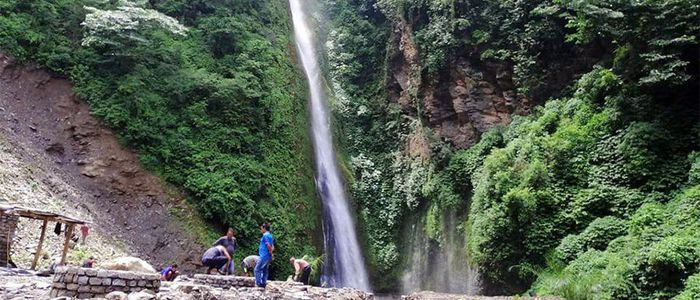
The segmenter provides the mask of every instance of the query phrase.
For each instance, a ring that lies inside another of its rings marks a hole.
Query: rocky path
[[[185,277],[173,282],[163,282],[159,292],[155,293],[147,291],[132,293],[128,295],[118,292],[106,295],[106,299],[119,299],[118,294],[130,299],[149,300],[153,299],[162,300],[198,299],[205,300],[231,300],[235,299],[246,300],[299,300],[332,299],[363,300],[373,299],[372,294],[348,288],[339,289],[335,288],[321,288],[302,285],[296,282],[287,282],[271,281],[266,288],[249,287],[229,288],[222,288],[199,284]],[[51,277],[39,277],[26,273],[0,268],[0,299],[50,299],[49,295],[51,287]]]
[[[322,288],[307,286],[294,282],[271,281],[266,288],[247,287],[233,288],[222,288],[201,284],[187,277],[181,277],[175,282],[163,282],[158,293],[148,292],[133,293],[129,295],[121,293],[115,293],[107,296],[108,299],[128,299],[151,300],[178,300],[182,299],[197,300],[227,300],[231,299],[250,300],[306,300],[329,299],[363,300],[380,299],[426,300],[562,300],[557,298],[537,297],[492,297],[445,294],[430,292],[419,292],[405,296],[387,297],[379,297],[360,291],[352,289]],[[50,299],[49,295],[51,284],[51,278],[34,276],[25,272],[18,272],[0,267],[0,299]]]
[[[179,262],[184,270],[194,269],[202,248],[192,228],[203,228],[199,219],[177,193],[140,167],[138,155],[121,146],[114,134],[89,114],[88,105],[73,96],[71,83],[41,70],[20,65],[0,52],[0,166],[0,201],[59,212],[91,221],[93,224],[87,247],[74,249],[71,257],[74,263],[91,254],[103,259],[124,253],[141,257],[158,267],[173,261]],[[37,243],[40,224],[22,220],[19,226],[17,245],[13,256],[18,264],[25,267]],[[49,238],[41,264],[48,265],[61,240]]]

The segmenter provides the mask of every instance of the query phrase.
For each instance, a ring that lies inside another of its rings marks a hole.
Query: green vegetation
[[[533,293],[577,299],[696,299],[700,293],[700,106],[698,99],[700,4],[697,0],[638,1],[583,1],[326,0],[319,3],[327,20],[318,20],[320,36],[328,54],[325,62],[340,145],[374,283],[377,290],[396,290],[407,260],[404,233],[412,220],[421,220],[426,236],[436,245],[444,245],[446,214],[460,219],[454,230],[465,238],[467,258],[480,270],[486,293]],[[94,114],[119,133],[125,144],[139,150],[144,165],[184,191],[207,218],[238,229],[248,251],[254,250],[259,220],[271,219],[282,255],[318,254],[311,246],[319,218],[313,183],[302,78],[292,62],[290,19],[284,1],[37,1],[0,2],[0,47],[25,61],[35,61],[76,81],[75,92],[90,103]],[[538,105],[529,116],[514,116],[509,126],[493,128],[467,149],[456,149],[430,127],[423,112],[425,86],[446,80],[458,61],[495,65],[511,70],[518,94]],[[403,51],[416,43],[417,65],[407,65]],[[323,256],[311,260],[318,267]]]
[[[305,86],[293,61],[292,33],[286,1],[184,1],[180,0],[126,1],[70,0],[50,1],[40,0],[28,1],[10,0],[0,2],[0,48],[25,61],[38,63],[73,80],[75,93],[91,105],[92,112],[118,133],[124,144],[139,151],[143,165],[182,190],[205,217],[222,228],[230,226],[236,229],[244,250],[237,252],[237,259],[256,251],[259,234],[257,223],[271,221],[281,257],[317,253],[312,236],[318,236],[318,205],[314,187],[310,147],[307,131]],[[287,268],[284,258],[275,264]]]
[[[634,116],[620,114],[620,107],[631,107],[630,101],[639,101],[642,96],[627,88],[610,70],[598,68],[582,78],[577,85],[577,91],[571,99],[551,101],[531,116],[514,122],[503,134],[506,146],[493,150],[486,158],[479,172],[472,179],[474,190],[469,219],[469,248],[473,261],[481,266],[489,279],[503,284],[522,281],[527,284],[533,268],[544,265],[547,252],[554,251],[554,258],[568,265],[563,274],[570,276],[556,281],[535,285],[537,291],[558,294],[558,288],[567,291],[573,285],[590,284],[592,288],[584,289],[592,298],[601,299],[605,291],[596,294],[601,279],[620,288],[636,287],[624,294],[620,291],[610,297],[617,299],[667,298],[657,293],[660,288],[669,288],[667,297],[678,291],[678,285],[688,274],[673,280],[659,277],[665,271],[646,266],[636,258],[645,247],[654,248],[653,244],[666,235],[658,232],[648,241],[634,239],[635,232],[647,230],[638,227],[636,219],[649,207],[659,207],[694,185],[687,183],[693,152],[698,147],[696,119],[691,115],[684,118],[677,114],[652,114],[665,110],[647,102],[648,113],[639,105],[635,119],[623,120]],[[614,245],[626,253],[611,257],[599,254]],[[659,215],[653,222],[663,223],[669,220]],[[697,266],[688,263],[689,272],[694,272]],[[621,286],[613,278],[629,283]],[[684,224],[680,229],[695,232]],[[591,272],[590,277],[584,276],[579,272]],[[653,115],[649,120],[640,116]]]
[[[439,244],[443,235],[438,220],[449,210],[463,216],[456,230],[466,237],[468,258],[480,269],[487,293],[519,293],[528,290],[575,299],[669,299],[675,296],[696,298],[698,265],[697,226],[697,170],[700,132],[698,98],[698,1],[445,1],[349,0],[332,2],[326,10],[334,23],[327,36],[329,75],[340,104],[336,112],[347,140],[343,144],[354,174],[352,189],[368,241],[370,262],[381,276],[377,276],[378,289],[395,287],[404,267],[402,230],[409,215],[425,215],[425,234]],[[409,79],[416,83],[445,80],[457,59],[510,66],[519,93],[537,102],[546,102],[528,116],[516,116],[509,126],[484,133],[479,143],[461,151],[447,144],[428,127],[421,112],[422,90],[411,92],[412,107],[398,107],[397,87],[392,85],[392,75],[405,62],[393,59],[400,44],[396,24],[408,25],[420,53],[420,71]],[[417,139],[428,142],[429,157],[412,153]]]

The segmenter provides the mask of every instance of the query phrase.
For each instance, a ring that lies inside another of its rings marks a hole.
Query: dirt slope
[[[192,222],[201,224],[184,201],[157,178],[142,169],[138,163],[138,156],[119,144],[114,134],[89,114],[88,106],[72,95],[70,81],[56,77],[39,69],[19,65],[5,54],[0,53],[0,154],[0,200],[4,198],[11,203],[62,211],[94,221],[93,241],[107,243],[116,253],[95,253],[100,256],[118,255],[121,251],[146,259],[156,266],[175,260],[188,269],[194,268],[193,262],[198,261],[202,249],[193,233]],[[105,252],[98,247],[91,251]]]

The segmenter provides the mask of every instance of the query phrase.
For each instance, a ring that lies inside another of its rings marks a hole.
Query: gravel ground
[[[33,272],[23,270],[3,268],[0,268],[0,299],[48,299],[51,283],[51,277],[43,277],[35,276]]]

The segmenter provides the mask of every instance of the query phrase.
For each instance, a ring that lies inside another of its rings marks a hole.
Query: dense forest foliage
[[[698,297],[700,272],[700,181],[700,120],[698,80],[699,1],[510,1],[328,0],[325,10],[333,25],[323,33],[327,41],[329,80],[336,94],[335,109],[344,139],[342,143],[352,176],[351,186],[368,246],[378,288],[395,286],[407,263],[403,221],[409,215],[421,215],[427,235],[440,245],[444,233],[440,223],[449,211],[456,211],[463,217],[456,229],[465,237],[467,254],[480,271],[486,293],[531,293],[563,296],[571,299],[692,299]],[[400,31],[397,25],[408,24],[419,51],[420,69],[413,74],[415,83],[439,80],[458,59],[509,65],[519,93],[541,104],[528,116],[516,116],[509,126],[496,128],[482,136],[480,143],[460,151],[432,131],[421,111],[421,86],[409,91],[416,104],[408,112],[392,100],[391,74]],[[408,146],[417,133],[430,141],[430,158],[412,155]]]
[[[359,227],[376,289],[396,291],[408,263],[405,233],[409,220],[423,221],[424,234],[440,246],[447,235],[446,216],[457,216],[456,232],[464,238],[464,253],[480,272],[484,294],[530,293],[563,296],[569,299],[696,299],[700,294],[700,104],[698,85],[700,4],[697,0],[632,1],[396,0],[318,0],[321,14],[315,14],[329,87],[335,96],[332,103],[341,158],[358,217]],[[314,187],[303,78],[295,65],[288,8],[286,1],[226,0],[74,1],[0,1],[0,48],[27,62],[34,62],[74,80],[76,94],[90,103],[93,113],[118,132],[124,143],[140,152],[143,164],[165,180],[181,188],[206,217],[218,225],[235,227],[245,248],[236,255],[255,251],[258,223],[270,219],[282,256],[316,253],[314,237],[320,237],[318,205]],[[494,127],[468,148],[455,147],[428,124],[421,103],[426,83],[444,80],[458,60],[501,65],[510,69],[518,94],[537,104],[528,115],[514,116],[509,125]],[[393,71],[404,61],[394,59],[413,44],[417,45],[417,66],[408,66],[410,105],[399,105]]]
[[[307,132],[305,84],[295,64],[290,17],[286,1],[183,1],[179,0],[123,1],[72,0],[46,1],[0,0],[0,48],[23,61],[37,63],[74,81],[74,93],[91,105],[92,112],[117,132],[124,143],[139,152],[143,165],[182,190],[208,220],[221,228],[234,227],[243,248],[235,254],[237,259],[256,252],[260,223],[270,221],[282,256],[318,255],[313,237],[319,235],[319,205],[315,193],[310,146]],[[213,243],[212,236],[202,237],[203,243]]]

